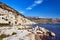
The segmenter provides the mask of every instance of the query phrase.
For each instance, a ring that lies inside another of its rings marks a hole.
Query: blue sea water
[[[60,40],[60,24],[59,24],[36,24],[32,26],[37,26],[38,25],[39,27],[43,27],[55,33],[56,35],[57,36],[53,39],[47,39],[50,40]]]

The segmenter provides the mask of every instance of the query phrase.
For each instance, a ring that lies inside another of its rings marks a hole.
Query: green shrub
[[[0,35],[0,40],[2,40],[2,39],[10,36],[11,35],[7,35],[4,34]]]
[[[4,39],[0,37],[0,40]]]
[[[5,38],[11,36],[9,35],[4,34],[0,35],[1,38]]]

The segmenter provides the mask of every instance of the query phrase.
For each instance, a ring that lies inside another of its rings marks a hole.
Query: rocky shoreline
[[[0,35],[6,34],[4,35],[10,35],[8,37],[4,37],[3,40],[47,40],[47,37],[51,36],[53,39],[55,37],[55,33],[52,32],[44,28],[36,26],[37,27],[33,28],[29,26],[19,26],[21,27],[17,26],[13,26],[15,27],[3,27],[5,28],[1,27],[0,30]],[[13,33],[14,33],[14,34],[13,35]]]

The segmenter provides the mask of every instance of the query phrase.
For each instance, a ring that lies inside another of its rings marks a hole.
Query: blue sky
[[[2,2],[8,5],[19,12],[21,12],[23,15],[28,16],[37,16],[45,18],[60,18],[60,0],[0,0]]]

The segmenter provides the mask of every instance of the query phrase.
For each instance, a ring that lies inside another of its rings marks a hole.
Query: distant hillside
[[[46,24],[50,23],[49,24],[51,23],[56,24],[54,23],[59,23],[60,25],[60,19],[54,18],[55,19],[51,18],[45,18],[33,17],[26,17],[29,19],[37,23],[42,23]]]

